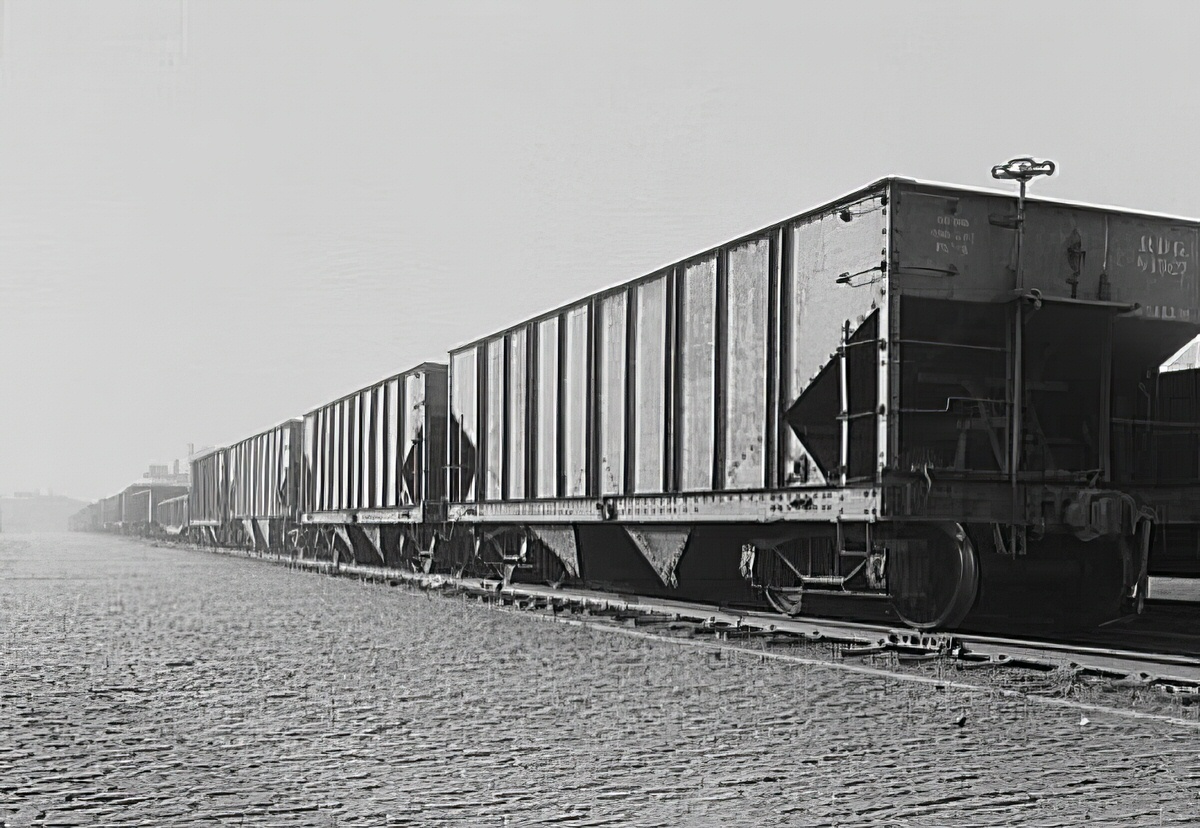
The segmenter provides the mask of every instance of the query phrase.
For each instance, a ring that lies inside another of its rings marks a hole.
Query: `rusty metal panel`
[[[597,371],[598,408],[597,423],[599,434],[600,494],[624,494],[625,456],[625,429],[626,387],[628,291],[623,290],[601,298],[599,305],[599,332]]]
[[[659,493],[663,491],[664,475],[666,337],[667,312],[666,276],[662,276],[636,286],[635,320],[634,406],[634,492],[639,493]]]
[[[725,412],[725,489],[761,489],[765,484],[766,462],[767,352],[770,245],[768,240],[762,239],[729,249],[727,256],[727,332],[724,368],[726,377]]]
[[[505,371],[505,341],[502,336],[488,342],[486,346],[486,358],[487,362],[485,399],[486,439],[485,476],[483,497],[489,500],[499,499],[502,495],[504,443],[505,430],[504,417],[504,398],[506,382]]]
[[[564,477],[564,496],[586,496],[588,491],[589,472],[587,458],[589,427],[588,422],[589,366],[589,339],[590,313],[588,305],[581,305],[567,311],[565,321],[562,416],[563,420],[563,450],[562,469]]]
[[[535,490],[536,497],[555,497],[558,490],[559,346],[559,317],[553,317],[539,323],[537,327],[537,365],[535,390],[536,406],[536,443],[534,453],[536,459]]]
[[[477,349],[471,348],[465,351],[452,354],[450,365],[450,387],[451,454],[450,463],[451,499],[460,502],[471,502],[476,500],[476,459],[478,447],[477,399],[478,393]]]
[[[1136,315],[1192,322],[1200,319],[1200,282],[1197,278],[1198,229],[1194,223],[1081,206],[1027,201],[1022,246],[1021,284],[1016,277],[1016,197],[991,195],[925,185],[898,185],[894,219],[894,284],[905,294],[968,301],[991,301],[1006,298],[1015,290],[1037,289],[1045,297],[1108,301],[1141,305]]]
[[[790,228],[790,311],[783,335],[788,337],[791,368],[787,381],[788,395],[782,402],[786,411],[806,396],[822,395],[824,382],[838,371],[837,355],[847,324],[852,335],[886,299],[886,283],[882,268],[887,220],[885,210],[876,196],[838,211],[795,223]],[[788,430],[784,474],[787,485],[822,485],[840,469],[841,425],[839,421],[840,405],[834,396],[833,410],[824,412],[825,404],[818,406],[821,416],[805,424],[804,440],[797,435],[794,427]]]
[[[715,446],[715,354],[717,287],[717,265],[715,256],[691,265],[684,269],[681,281],[681,314],[678,325],[680,341],[679,354],[680,389],[678,434],[679,448],[679,486],[682,491],[704,491],[712,489]]]
[[[508,424],[507,435],[507,494],[510,499],[524,499],[528,449],[527,432],[528,367],[527,328],[519,328],[508,333],[508,359],[506,369],[508,381],[508,402],[506,414]]]

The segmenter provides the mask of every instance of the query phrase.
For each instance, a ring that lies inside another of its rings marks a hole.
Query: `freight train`
[[[1197,221],[889,177],[819,207],[455,348],[446,363],[421,364],[231,446],[193,458],[186,515],[175,500],[159,504],[161,522],[195,541],[386,566],[583,586],[610,591],[805,614],[897,621],[923,630],[1013,625],[1087,626],[1140,610],[1154,566],[1175,577],[1200,576],[1199,430],[1195,371],[1160,375],[1159,366],[1200,333]]]

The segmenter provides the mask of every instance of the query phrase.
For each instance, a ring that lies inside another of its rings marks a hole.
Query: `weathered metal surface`
[[[1037,289],[1045,297],[1110,301],[1140,306],[1133,314],[1147,318],[1188,321],[1200,320],[1200,281],[1197,269],[1197,223],[1110,210],[1027,200],[1022,265],[1024,290]],[[1014,255],[1016,200],[1012,197],[963,191],[955,188],[900,183],[895,189],[895,284],[902,292],[964,300],[994,300],[1017,288]]]
[[[227,449],[220,448],[191,459],[191,484],[188,509],[190,522],[195,525],[219,525],[224,523],[228,516],[228,502]]]
[[[665,396],[667,360],[667,279],[664,275],[638,285],[634,290],[633,358],[631,367],[633,372],[632,397],[627,407],[633,418],[632,439],[633,476],[632,491],[638,494],[651,494],[664,492],[664,448],[666,436],[665,422],[667,411]]]
[[[405,373],[395,375],[309,412],[303,419],[303,478],[301,511],[305,515],[325,514],[353,516],[358,511],[387,510],[407,515],[427,499],[440,497],[444,484],[445,454],[446,366],[427,362]]]
[[[1151,600],[1184,603],[1200,603],[1200,578],[1192,577],[1152,576],[1148,578],[1148,591],[1147,598]]]
[[[648,526],[626,527],[626,532],[666,587],[677,585],[676,568],[684,552],[691,530],[688,525],[681,526]]]
[[[156,507],[156,521],[159,526],[170,534],[178,534],[188,526],[188,504],[189,498],[188,494],[184,494],[160,501]]]
[[[564,522],[593,523],[610,521],[657,522],[700,522],[707,521],[768,523],[784,521],[823,522],[876,520],[881,507],[881,496],[876,489],[821,489],[801,493],[784,491],[764,492],[697,493],[648,496],[607,497],[603,502],[581,498],[546,500],[507,501],[472,504],[449,504],[448,513],[451,520],[467,522]]]
[[[716,444],[716,375],[717,265],[716,257],[707,257],[684,268],[680,284],[680,305],[682,309],[678,324],[680,341],[679,354],[680,394],[677,404],[678,464],[678,484],[681,491],[708,491],[713,487]]]
[[[721,489],[760,489],[769,484],[766,479],[767,464],[768,334],[770,328],[768,294],[770,287],[770,243],[766,238],[730,248],[727,254],[727,330],[723,363],[725,379],[723,394],[725,434],[723,451],[724,474]]]
[[[453,500],[470,502],[476,500],[478,451],[479,441],[478,416],[478,347],[472,347],[464,351],[450,354],[449,393],[449,496]]]
[[[188,495],[188,488],[184,486],[148,483],[129,486],[120,495],[122,512],[121,523],[128,526],[149,525],[156,523],[158,505],[164,500]]]
[[[260,518],[295,519],[298,515],[298,505],[302,471],[303,419],[293,419],[230,446],[227,451],[229,518],[236,520]]]
[[[874,331],[888,323],[879,305],[886,294],[883,270],[886,247],[885,184],[850,199],[770,228],[453,351],[450,369],[457,417],[464,423],[454,447],[465,460],[451,463],[451,480],[462,479],[450,499],[459,503],[535,499],[770,489],[824,485],[829,475],[840,481],[843,462],[837,449],[823,467],[782,424],[782,415],[822,370],[836,364],[847,322],[852,336],[875,310]],[[800,426],[806,438],[840,444],[844,427],[853,446],[846,461],[863,480],[873,481],[883,461],[875,449],[886,436],[886,413],[876,413],[874,401],[888,392],[886,361],[858,361],[851,386],[873,390],[847,426],[840,406],[820,410],[821,424]],[[474,487],[474,456],[482,457],[485,487]],[[477,370],[481,351],[487,351],[488,371]]]
[[[535,401],[534,440],[533,444],[535,496],[545,498],[556,497],[559,493],[559,426],[560,422],[559,383],[560,326],[558,316],[538,322],[536,329],[536,370],[533,375],[534,383],[531,394]]]
[[[781,399],[785,410],[803,407],[806,415],[788,428],[784,456],[784,478],[790,486],[821,486],[841,478],[841,401],[837,392],[840,370],[837,354],[848,332],[852,336],[887,300],[887,279],[883,269],[886,242],[887,212],[882,191],[844,207],[789,226],[791,259],[786,271],[787,312],[785,318],[786,352],[789,358],[780,378],[785,382]],[[886,388],[886,378],[876,369],[869,373],[879,387]]]
[[[522,499],[527,495],[526,478],[529,467],[527,456],[529,443],[527,431],[523,426],[528,420],[529,359],[528,334],[526,329],[518,329],[507,334],[508,356],[506,376],[508,391],[504,421],[500,427],[507,450],[504,456],[506,467],[503,476],[507,483],[506,497]]]
[[[560,561],[569,577],[578,578],[580,573],[579,553],[574,531],[569,527],[535,526],[530,529],[534,536],[549,548]]]
[[[626,391],[628,360],[628,291],[620,291],[599,299],[600,317],[598,328],[597,389],[598,393],[597,412],[599,466],[599,494],[623,494],[626,490]]]
[[[484,497],[490,500],[499,499],[503,492],[504,422],[504,392],[506,380],[505,340],[501,337],[489,341],[486,346],[486,361],[484,403],[485,443],[486,449],[483,466]]]
[[[592,490],[589,478],[589,449],[591,426],[589,398],[591,394],[592,378],[589,368],[591,357],[591,308],[585,304],[571,309],[564,315],[561,416],[562,422],[561,494],[566,497],[585,496]]]

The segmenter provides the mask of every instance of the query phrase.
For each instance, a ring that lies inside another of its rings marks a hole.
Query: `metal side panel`
[[[839,521],[874,522],[879,514],[881,497],[875,488],[825,488],[803,490],[780,490],[624,496],[608,496],[601,503],[592,498],[514,501],[479,504],[450,504],[447,515],[450,520],[471,523],[594,523],[598,522],[667,523],[719,523],[834,522]]]
[[[476,500],[476,459],[479,444],[477,406],[478,382],[477,349],[473,347],[467,350],[453,354],[451,358],[450,393],[450,418],[452,455],[450,459],[452,488],[450,499],[461,502],[471,502]]]
[[[537,329],[537,363],[535,393],[536,401],[536,445],[535,449],[536,465],[535,479],[536,483],[535,495],[540,498],[555,497],[558,493],[559,351],[560,326],[558,316],[539,322]]]
[[[676,568],[682,556],[691,532],[691,526],[639,526],[625,526],[626,532],[636,547],[661,580],[664,586],[673,587],[677,585]]]
[[[569,527],[534,526],[532,530],[533,534],[555,554],[571,577],[578,577],[580,573],[579,557],[577,544],[574,529]]]
[[[1132,314],[1149,318],[1194,321],[1200,318],[1200,280],[1196,280],[1195,263],[1200,251],[1200,232],[1193,222],[1173,218],[1138,215],[1081,205],[1027,201],[1022,249],[1022,284],[1017,285],[1014,272],[1016,197],[912,182],[897,185],[894,203],[894,283],[906,294],[966,301],[987,301],[1009,295],[1013,289],[1037,290],[1046,298],[1108,301],[1139,306]]]
[[[632,406],[636,412],[633,440],[634,471],[633,486],[636,493],[658,493],[664,490],[664,474],[666,338],[667,304],[665,275],[638,285],[635,292],[636,302],[634,381],[634,398]]]
[[[373,396],[372,389],[361,390],[357,396],[359,429],[358,452],[358,489],[357,507],[361,509],[371,508],[376,505],[373,501],[372,473],[374,452],[373,427],[372,428]]]
[[[770,284],[770,242],[762,239],[732,248],[727,255],[727,294],[726,351],[723,364],[726,379],[725,414],[725,472],[722,489],[756,489],[765,486],[766,456],[768,295]]]
[[[508,393],[505,414],[507,421],[507,465],[506,470],[507,496],[516,499],[524,499],[527,468],[528,440],[527,435],[528,411],[528,338],[527,329],[521,328],[508,333],[508,356],[505,370],[508,381]]]
[[[597,424],[599,431],[600,494],[620,494],[624,492],[626,444],[626,374],[628,331],[627,327],[628,291],[621,291],[605,297],[598,303],[600,307],[598,377]]]
[[[375,397],[374,406],[373,428],[375,448],[373,458],[374,467],[373,478],[374,487],[373,498],[373,505],[377,507],[389,506],[387,488],[390,481],[389,468],[387,464],[391,440],[394,435],[389,423],[390,411],[387,404],[387,384],[376,387],[373,392]]]
[[[420,375],[423,392],[421,407],[417,413],[421,418],[420,454],[421,472],[418,493],[420,502],[442,500],[445,496],[447,403],[447,374],[445,366],[428,364]]]
[[[400,392],[400,380],[394,377],[385,384],[385,401],[387,412],[385,427],[387,432],[386,449],[384,461],[386,476],[386,483],[383,502],[385,507],[396,507],[400,501],[398,499],[401,487],[399,466],[403,457],[401,443],[403,432],[403,420],[405,413],[402,407],[402,400]]]
[[[426,388],[423,374],[409,374],[404,378],[402,390],[403,436],[399,450],[401,457],[399,496],[400,505],[417,504],[422,498],[422,487],[425,481],[423,473],[423,447],[426,441],[426,432],[424,420],[426,413]],[[474,454],[470,453],[471,458],[473,463]]]
[[[488,342],[486,346],[485,399],[484,408],[486,428],[486,449],[483,498],[490,500],[499,499],[502,495],[504,474],[505,400],[506,381],[505,338],[499,337]]]
[[[563,453],[562,466],[565,497],[583,496],[589,493],[588,488],[589,473],[587,457],[588,436],[589,352],[590,311],[588,305],[581,305],[568,311],[565,316],[565,331],[563,377],[563,397],[561,403],[563,431],[562,440]]]
[[[681,397],[678,404],[680,418],[678,428],[679,486],[682,491],[705,491],[712,490],[715,446],[715,361],[717,265],[714,256],[684,269],[682,280],[682,311],[679,322],[680,345],[678,355],[680,375]]]
[[[883,273],[887,219],[879,194],[874,194],[838,212],[795,223],[790,228],[790,277],[789,318],[783,321],[790,355],[789,399],[780,400],[785,412],[812,388],[813,394],[821,394],[817,381],[823,370],[834,370],[846,323],[852,332],[884,301],[887,283]],[[825,486],[827,471],[832,477],[837,470],[840,440],[840,406],[835,402],[826,415],[808,426],[804,438],[788,428],[784,477],[791,486]],[[824,473],[815,458],[823,453],[816,448],[819,443],[835,446],[824,452]]]

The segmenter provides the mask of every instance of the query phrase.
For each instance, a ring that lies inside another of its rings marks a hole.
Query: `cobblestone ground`
[[[748,825],[1191,825],[1200,821],[1200,730],[1190,723],[1044,705],[1016,698],[756,657],[744,651],[703,649],[506,612],[455,599],[295,571],[263,562],[146,545],[107,536],[0,536],[0,824],[7,826],[124,825]]]

